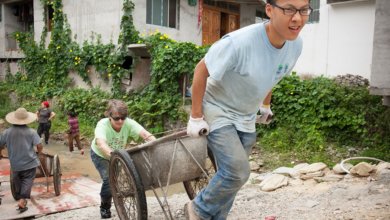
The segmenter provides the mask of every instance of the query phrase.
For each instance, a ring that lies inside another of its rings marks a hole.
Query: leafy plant
[[[389,126],[390,122],[389,114],[389,110],[381,104],[380,97],[373,96],[368,93],[368,88],[364,87],[347,87],[336,83],[331,79],[320,77],[305,80],[301,80],[298,76],[293,75],[283,79],[273,90],[272,105],[273,112],[275,113],[274,122],[269,126],[259,126],[259,133],[262,147],[263,146],[270,150],[274,150],[280,152],[292,152],[299,153],[298,159],[302,159],[302,157],[313,158],[315,154],[320,155],[325,155],[328,143],[336,143],[337,146],[345,146],[352,145],[362,148],[362,146],[371,146],[371,149],[379,149],[378,157],[384,159],[389,159],[390,148],[382,146],[390,146],[390,140],[389,138],[390,132]],[[333,156],[328,154],[328,158],[323,158],[323,161],[333,161],[337,158],[330,158]],[[374,151],[366,151],[368,155]]]

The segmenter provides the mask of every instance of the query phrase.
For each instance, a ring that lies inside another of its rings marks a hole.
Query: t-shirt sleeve
[[[40,137],[39,136],[36,130],[32,129],[31,129],[33,144],[33,146],[35,146],[39,144],[40,143],[41,143]]]
[[[141,131],[144,130],[143,125],[142,127],[139,123],[132,119],[128,119],[127,121],[126,119],[126,123],[128,123],[129,128],[130,126],[130,131],[129,135],[132,139],[137,140],[139,138],[140,134]]]
[[[103,121],[99,121],[97,124],[96,128],[95,129],[95,138],[104,139],[102,140],[107,140],[106,131]]]
[[[293,45],[293,51],[295,51],[295,57],[292,58],[296,60],[295,61],[293,65],[291,65],[286,75],[291,75],[292,73],[292,71],[296,64],[298,59],[300,56],[302,51],[303,45],[302,39],[299,36],[295,41]]]
[[[205,63],[211,78],[212,77],[215,80],[221,80],[226,71],[233,69],[237,59],[234,46],[229,36],[226,36],[215,43],[214,43],[207,53],[205,57]]]

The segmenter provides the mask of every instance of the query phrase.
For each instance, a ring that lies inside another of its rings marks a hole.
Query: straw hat
[[[29,112],[24,108],[18,108],[16,111],[8,113],[6,116],[6,121],[10,123],[10,124],[21,125],[29,124],[35,121],[36,119],[36,114]]]

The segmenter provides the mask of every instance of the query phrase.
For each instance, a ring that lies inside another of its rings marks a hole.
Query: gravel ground
[[[390,220],[390,170],[386,170],[376,181],[370,178],[347,177],[340,181],[336,182],[327,182],[317,183],[313,180],[301,181],[291,181],[289,185],[271,192],[262,192],[257,184],[247,184],[241,189],[236,198],[234,205],[228,218],[230,219],[255,220],[261,220],[268,216],[275,216],[279,220],[298,220],[307,219],[326,220],[330,219],[347,220]],[[75,220],[90,219],[101,219],[98,210],[98,206],[94,206],[45,216],[38,218],[42,220],[73,219]],[[187,195],[182,193],[168,197],[168,201],[175,219],[185,219],[183,209],[184,204],[189,201]],[[151,220],[164,219],[163,213],[155,197],[148,197],[148,215]],[[119,219],[114,210],[112,219]]]

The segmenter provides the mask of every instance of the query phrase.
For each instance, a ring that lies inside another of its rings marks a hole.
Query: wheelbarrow
[[[169,207],[167,199],[167,193],[169,185],[182,182],[187,193],[190,199],[193,199],[199,191],[207,185],[211,176],[215,173],[215,166],[213,158],[207,148],[207,142],[206,137],[193,138],[186,135],[186,131],[182,131],[130,148],[122,150],[115,150],[111,156],[109,168],[109,180],[115,206],[120,219],[138,219],[143,220],[148,218],[147,203],[145,193],[146,190],[152,190],[162,209],[166,219],[174,219]],[[161,189],[162,195],[161,199],[157,193],[157,188]]]
[[[62,173],[61,170],[59,157],[57,154],[53,155],[52,155],[45,153],[39,153],[38,157],[40,161],[40,166],[37,167],[36,178],[45,177],[46,179],[47,192],[49,192],[49,183],[52,182],[54,186],[54,191],[56,196],[59,196],[61,193],[61,177]],[[11,192],[14,199],[16,200],[16,188],[15,184],[13,180],[12,171],[10,173],[10,178]],[[49,177],[52,177],[53,181],[49,181]]]

